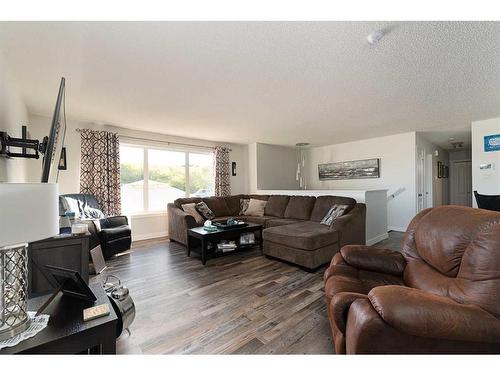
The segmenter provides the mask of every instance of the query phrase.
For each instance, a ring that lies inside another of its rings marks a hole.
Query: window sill
[[[167,215],[167,211],[153,211],[151,212],[141,212],[137,213],[125,214],[125,216],[132,218],[141,218],[152,217],[165,216]]]

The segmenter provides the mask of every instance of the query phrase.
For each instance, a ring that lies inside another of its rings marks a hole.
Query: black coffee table
[[[247,225],[243,227],[239,227],[228,229],[218,229],[215,231],[207,231],[202,227],[192,228],[188,230],[187,247],[187,255],[190,256],[191,251],[195,251],[200,250],[202,263],[204,266],[206,263],[208,252],[208,244],[211,243],[215,245],[222,240],[235,240],[238,247],[239,248],[243,246],[239,244],[240,234],[251,232],[259,232],[259,245],[261,253],[263,253],[262,232],[263,228],[261,224],[247,223]],[[234,252],[230,252],[229,254]]]

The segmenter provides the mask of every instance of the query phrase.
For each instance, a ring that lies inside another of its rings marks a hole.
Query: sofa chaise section
[[[265,255],[296,264],[308,270],[313,270],[329,262],[344,244],[365,244],[365,205],[354,203],[354,207],[346,214],[335,220],[331,226],[320,224],[321,220],[331,206],[327,206],[324,201],[330,198],[338,197],[320,197],[324,198],[314,205],[325,206],[325,211],[322,217],[319,212],[323,210],[318,209],[315,216],[311,215],[311,220],[302,220],[298,222],[277,226],[269,226],[263,231],[264,245],[263,251]]]

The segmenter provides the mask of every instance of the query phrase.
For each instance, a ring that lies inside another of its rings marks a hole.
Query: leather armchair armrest
[[[101,226],[101,228],[111,228],[123,225],[128,225],[128,220],[127,216],[117,216],[105,218],[100,220]]]
[[[336,327],[344,334],[346,334],[346,329],[348,312],[350,307],[352,303],[358,299],[368,299],[367,295],[358,293],[350,292],[341,292],[334,295],[330,303],[331,316]]]
[[[335,254],[330,264],[325,271],[323,275],[323,279],[325,283],[327,281],[329,277],[333,275],[334,267],[335,265],[340,264],[345,264],[345,262],[342,257],[342,256],[339,251],[338,253]]]
[[[406,262],[402,254],[396,251],[360,245],[348,245],[341,248],[340,252],[345,262],[355,268],[384,273],[398,276],[402,275],[406,266]]]
[[[400,286],[380,286],[371,290],[368,297],[373,307],[386,323],[399,331],[416,336],[438,339],[479,342],[500,343],[500,320],[491,314],[475,305],[461,304],[456,302],[450,298],[431,294],[421,290]]]

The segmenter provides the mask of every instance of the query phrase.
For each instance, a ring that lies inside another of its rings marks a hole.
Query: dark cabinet
[[[65,236],[57,236],[42,240],[30,243],[28,250],[28,293],[30,297],[36,296],[49,293],[54,289],[49,281],[49,277],[47,272],[43,266],[50,265],[78,271],[88,285],[89,277],[89,241],[90,235],[67,235]]]

